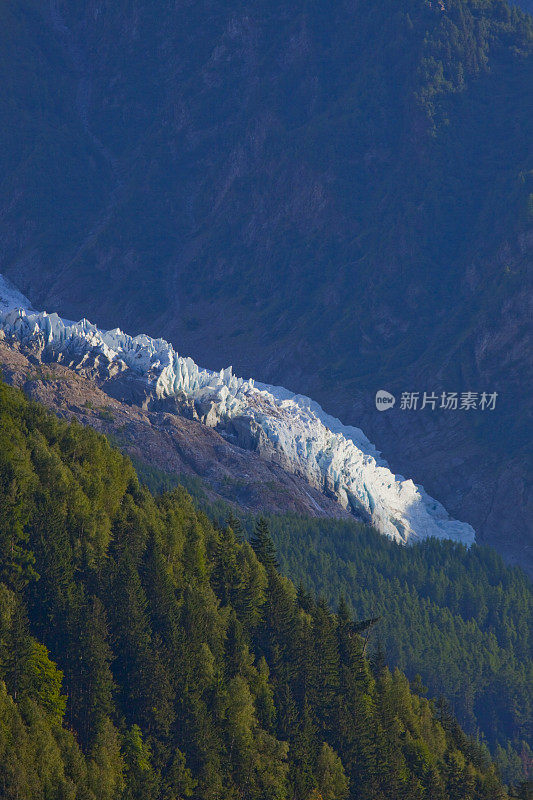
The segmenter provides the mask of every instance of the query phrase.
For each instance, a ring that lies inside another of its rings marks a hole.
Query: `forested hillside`
[[[533,681],[530,632],[533,598],[531,582],[520,569],[507,567],[493,550],[475,545],[469,550],[451,543],[432,540],[407,548],[399,546],[368,528],[354,522],[285,516],[268,518],[283,572],[306,588],[322,595],[333,605],[343,595],[356,619],[377,619],[369,637],[369,650],[380,650],[387,663],[406,671],[410,678],[420,675],[429,696],[446,698],[467,731],[485,738],[505,774],[519,780],[531,769],[530,735],[532,727],[531,688]]]
[[[378,652],[391,668],[400,667],[431,698],[445,697],[465,730],[487,742],[506,780],[521,781],[532,774],[531,732],[533,725],[531,698],[533,671],[530,629],[533,612],[533,588],[527,575],[519,568],[508,567],[491,548],[476,545],[468,549],[446,541],[429,540],[413,547],[400,546],[357,521],[292,514],[266,516],[282,571],[298,585],[326,598],[332,608],[342,595],[357,620],[375,620],[365,633],[368,653]],[[139,478],[156,495],[182,482],[193,496],[196,506],[221,523],[233,515],[232,506],[210,500],[203,482],[169,474],[135,459]],[[258,516],[249,513],[232,522],[243,526],[248,537],[252,536]]]
[[[257,524],[250,547],[230,526],[216,528],[181,489],[155,498],[140,484],[129,461],[92,430],[59,421],[3,383],[0,387],[0,729],[0,793],[7,800],[129,800],[228,799],[375,800],[395,798],[450,800],[504,800],[506,795],[483,748],[466,737],[446,710],[413,693],[405,676],[376,661],[371,668],[344,602],[333,616],[325,602],[298,590],[277,571],[272,541],[264,524]]]

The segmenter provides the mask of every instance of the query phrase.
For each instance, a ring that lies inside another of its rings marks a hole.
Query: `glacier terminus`
[[[234,376],[231,366],[218,372],[200,368],[191,358],[180,356],[169,342],[144,335],[131,336],[118,329],[103,331],[85,319],[75,322],[63,319],[55,313],[37,312],[14,286],[0,276],[0,327],[3,337],[40,350],[46,359],[74,367],[87,363],[112,377],[120,375],[121,379],[143,386],[147,395],[157,401],[172,400],[181,408],[242,447],[255,450],[262,456],[279,462],[286,470],[306,479],[310,485],[334,495],[340,504],[387,536],[401,543],[412,543],[430,537],[454,540],[468,546],[476,540],[472,525],[451,518],[442,504],[428,495],[422,487],[400,475],[393,474],[377,449],[358,428],[344,425],[337,419],[329,415],[314,400],[277,386],[272,386]]]

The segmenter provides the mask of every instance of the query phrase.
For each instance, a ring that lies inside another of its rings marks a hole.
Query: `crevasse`
[[[191,400],[211,410],[205,417],[207,424],[220,426],[227,431],[230,422],[250,430],[255,447],[264,454],[278,458],[286,469],[304,477],[316,488],[326,487],[337,496],[340,503],[366,519],[380,532],[398,541],[406,543],[432,537],[451,539],[469,545],[475,540],[474,530],[469,524],[452,519],[442,505],[411,480],[393,474],[374,446],[359,428],[344,425],[337,419],[329,415],[313,400],[283,388],[258,383],[235,376],[231,367],[215,372],[199,368],[191,358],[181,357],[167,341],[142,335],[130,336],[117,329],[102,331],[85,319],[73,323],[54,314],[34,311],[25,297],[0,276],[0,327],[6,335],[23,343],[38,342],[49,358],[70,361],[85,355],[98,356],[99,360],[128,376],[141,380],[158,398],[173,397]]]

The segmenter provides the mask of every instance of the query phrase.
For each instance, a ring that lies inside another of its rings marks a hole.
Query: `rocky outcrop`
[[[254,513],[283,513],[292,512],[313,517],[322,516],[335,517],[350,516],[335,500],[312,487],[303,479],[288,473],[277,464],[264,459],[229,442],[220,433],[196,420],[165,410],[144,409],[129,398],[128,402],[119,401],[104,391],[106,381],[85,366],[74,369],[61,364],[42,360],[42,351],[23,347],[17,342],[7,343],[5,339],[0,342],[0,366],[4,379],[24,390],[28,397],[42,403],[61,417],[88,425],[107,435],[122,449],[131,456],[142,470],[161,471],[157,478],[164,478],[163,472],[173,480],[178,480],[211,503],[221,503]]]

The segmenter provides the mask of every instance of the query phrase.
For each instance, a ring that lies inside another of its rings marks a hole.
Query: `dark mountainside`
[[[511,560],[531,561],[526,546],[531,511],[526,494],[526,453],[531,395],[528,391],[528,266],[531,260],[531,18],[499,1],[452,0],[325,3],[160,3],[156,15],[151,4],[31,2],[4,2],[0,11],[2,98],[0,217],[1,268],[35,304],[71,317],[89,316],[97,324],[165,336],[199,363],[213,368],[233,364],[237,372],[308,393],[345,421],[359,425],[383,450],[395,471],[410,475]],[[499,391],[495,413],[374,411],[374,390]]]
[[[183,489],[155,498],[140,485],[131,464],[92,429],[62,422],[0,382],[0,792],[3,800],[232,800],[505,800],[510,796],[502,786],[484,747],[465,736],[443,702],[433,703],[412,692],[408,680],[397,669],[392,675],[378,656],[371,665],[365,656],[364,642],[343,601],[334,616],[326,605],[292,584],[278,572],[273,544],[264,521],[257,524],[251,544],[243,540],[237,521],[219,528],[197,511]],[[527,798],[526,785],[511,796]]]

